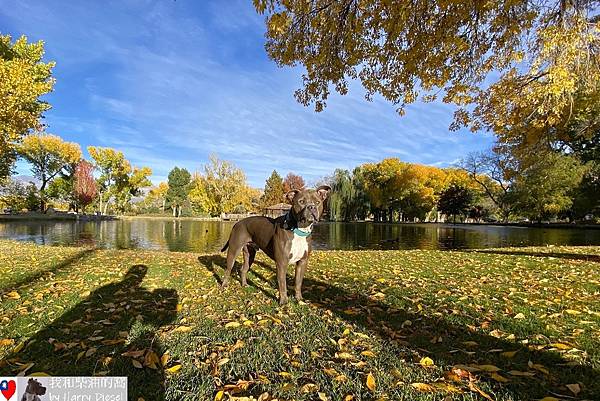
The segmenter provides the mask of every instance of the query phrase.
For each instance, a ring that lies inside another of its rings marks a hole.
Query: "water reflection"
[[[325,223],[320,223],[315,229],[313,236],[314,246],[318,249],[456,249],[535,245],[600,245],[600,230],[553,228],[535,228],[488,226],[457,226],[437,224]],[[219,250],[227,239],[233,223],[228,222],[180,220],[168,219],[128,219],[98,222],[74,222],[22,221],[0,222],[0,238],[33,241],[40,244],[55,245],[94,245],[99,247],[123,249],[151,249],[175,251],[214,252]]]

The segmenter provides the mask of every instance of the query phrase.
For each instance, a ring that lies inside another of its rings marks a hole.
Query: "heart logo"
[[[0,382],[0,391],[7,401],[11,399],[11,397],[15,394],[16,388],[16,384],[14,380],[4,380]]]

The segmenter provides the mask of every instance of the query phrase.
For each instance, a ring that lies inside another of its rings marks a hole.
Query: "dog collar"
[[[305,231],[297,227],[293,229],[293,233],[301,237],[308,237],[312,232],[312,230],[308,231]]]

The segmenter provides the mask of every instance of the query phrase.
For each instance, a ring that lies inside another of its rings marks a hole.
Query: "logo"
[[[16,390],[16,382],[13,380],[2,380],[0,383],[0,391],[4,397],[7,401],[11,399],[11,397],[15,394]]]

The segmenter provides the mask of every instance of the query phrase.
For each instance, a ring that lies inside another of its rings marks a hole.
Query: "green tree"
[[[473,192],[469,188],[456,184],[451,184],[448,188],[441,192],[437,205],[438,210],[448,216],[453,216],[453,221],[456,222],[456,215],[466,215],[471,207],[473,202]]]
[[[276,170],[274,170],[270,176],[266,181],[264,191],[260,201],[262,208],[268,207],[283,202],[285,193],[284,190],[283,180]]]
[[[43,63],[44,46],[42,41],[35,43],[28,43],[26,37],[22,36],[13,43],[10,35],[0,35],[0,179],[9,175],[17,155],[15,146],[22,141],[23,136],[40,126],[40,118],[43,112],[51,108],[47,102],[40,100],[41,96],[51,91],[55,82],[51,75],[54,62]]]
[[[173,217],[180,217],[183,205],[187,203],[191,180],[191,175],[187,169],[183,168],[174,167],[170,172],[168,176],[168,190],[166,194],[166,201],[168,206],[172,208]]]
[[[63,173],[67,174],[66,169],[71,168],[78,163],[82,156],[80,148],[78,144],[64,141],[59,136],[41,133],[26,136],[17,148],[18,154],[31,164],[31,170],[34,176],[41,181],[40,190],[40,210],[45,213],[46,197],[46,187],[58,174]]]
[[[557,152],[547,152],[536,155],[535,161],[520,171],[514,186],[514,194],[518,210],[525,216],[533,220],[540,221],[545,218],[555,216],[571,207],[573,201],[572,192],[580,183],[587,169],[576,157],[569,155],[564,155]]]

